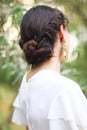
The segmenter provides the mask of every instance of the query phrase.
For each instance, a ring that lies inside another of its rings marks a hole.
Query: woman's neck
[[[46,61],[42,64],[39,66],[35,68],[31,69],[31,71],[35,71],[35,72],[46,69],[58,71],[56,72],[60,73],[60,63],[58,59],[59,58],[55,56],[50,59]]]
[[[27,81],[36,73],[42,70],[54,70],[59,73],[60,73],[60,63],[58,59],[59,58],[55,56],[50,59],[44,62],[44,63],[37,67],[33,68],[28,72],[30,73],[27,73],[26,81]]]

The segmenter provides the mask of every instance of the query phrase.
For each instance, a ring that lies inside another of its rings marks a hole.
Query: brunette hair
[[[55,43],[57,38],[57,34],[60,28],[60,25],[63,25],[64,29],[67,26],[68,20],[65,16],[60,10],[46,6],[42,5],[41,5],[34,7],[27,11],[22,20],[20,28],[20,35],[21,35],[19,43],[21,48],[22,48],[25,54],[26,59],[29,64],[33,66],[31,67],[35,67],[45,61],[52,57],[54,44]]]

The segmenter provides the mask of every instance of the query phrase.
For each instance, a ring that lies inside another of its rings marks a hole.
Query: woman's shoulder
[[[60,74],[55,73],[51,75],[50,73],[50,76],[48,76],[49,81],[48,79],[49,85],[54,86],[55,89],[56,87],[59,92],[60,90],[62,94],[63,92],[66,93],[72,93],[73,94],[79,92],[77,93],[81,92],[81,88],[78,83],[71,79],[65,76],[64,76],[61,74]]]
[[[71,79],[61,74],[54,71],[53,72],[49,72],[46,77],[48,80],[49,78],[48,82],[49,80],[51,84],[52,82],[58,85],[60,85],[64,87],[64,88],[68,88],[72,89],[76,88],[75,89],[80,87],[78,83]]]
[[[64,87],[63,86],[64,90],[66,89],[72,92],[75,91],[79,91],[77,90],[81,89],[78,83],[75,81],[65,76],[61,75],[60,74],[61,83]]]
[[[62,81],[65,81],[63,83],[73,86],[79,86],[77,82],[72,79],[67,77],[63,75],[60,75]]]

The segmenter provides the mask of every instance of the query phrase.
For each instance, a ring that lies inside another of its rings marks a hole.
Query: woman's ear
[[[59,37],[61,42],[65,42],[65,30],[62,24],[60,27],[59,33],[58,31]]]

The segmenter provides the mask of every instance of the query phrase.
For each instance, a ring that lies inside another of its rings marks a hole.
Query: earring
[[[65,62],[67,58],[67,52],[66,47],[63,43],[62,45],[60,58],[61,62]]]

